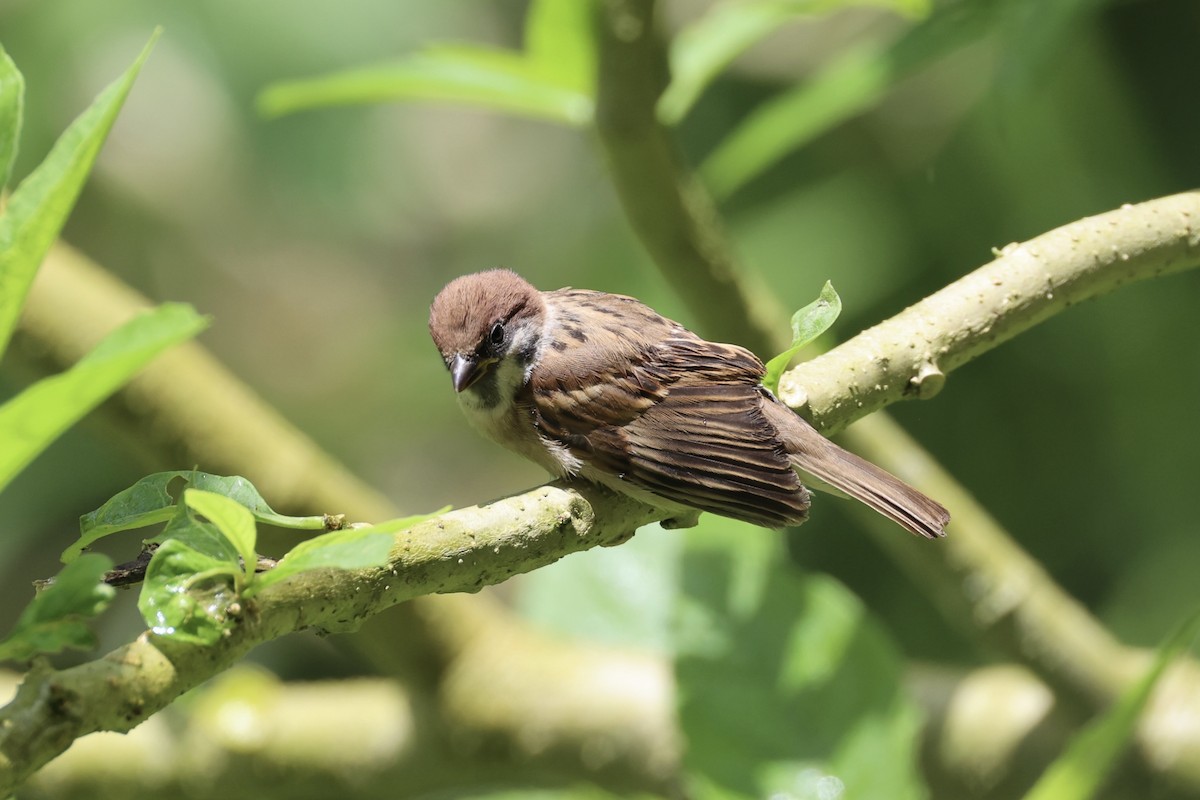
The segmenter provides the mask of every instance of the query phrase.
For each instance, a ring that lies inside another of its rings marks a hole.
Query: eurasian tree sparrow
[[[796,470],[862,502],[915,534],[931,538],[942,536],[950,515],[942,506],[890,474],[831,443],[763,386],[764,365],[756,356],[739,346],[708,342],[631,297],[569,288],[542,293],[510,270],[493,270],[457,278],[441,291],[431,305],[429,331],[450,372],[459,403],[471,424],[491,439],[537,463],[558,477],[579,476],[673,513],[675,525],[693,524],[698,511],[707,511],[768,527],[794,526],[806,520],[811,499]]]

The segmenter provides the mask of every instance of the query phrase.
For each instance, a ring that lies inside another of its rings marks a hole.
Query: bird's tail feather
[[[806,421],[779,402],[764,403],[768,417],[782,433],[792,462],[802,474],[816,478],[813,488],[824,489],[830,487],[859,501],[913,533],[928,538],[943,537],[950,515],[943,506],[884,470],[837,446],[822,436]]]

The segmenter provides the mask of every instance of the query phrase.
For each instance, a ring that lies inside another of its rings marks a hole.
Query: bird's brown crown
[[[544,304],[538,290],[514,272],[506,269],[495,269],[459,277],[446,285],[433,301],[430,311],[429,328],[432,339],[444,358],[460,353],[472,353],[485,339],[496,322],[511,324],[513,320],[544,313]]]

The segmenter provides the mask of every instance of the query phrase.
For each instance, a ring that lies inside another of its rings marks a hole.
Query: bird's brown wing
[[[633,314],[637,335],[615,321],[609,326],[573,327],[569,309],[560,321],[566,336],[586,337],[588,348],[546,348],[528,386],[534,417],[542,435],[567,447],[585,465],[673,502],[770,527],[798,524],[807,515],[808,499],[778,433],[762,412],[761,362],[744,348],[707,342],[631,299],[622,311],[622,324]],[[571,301],[586,302],[596,297],[590,292],[571,292]]]

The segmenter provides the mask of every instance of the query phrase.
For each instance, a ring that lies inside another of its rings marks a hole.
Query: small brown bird
[[[510,270],[493,270],[456,278],[441,291],[431,305],[429,331],[450,372],[458,400],[472,425],[490,438],[562,477],[577,475],[673,513],[675,526],[691,525],[702,510],[768,527],[794,526],[806,520],[811,499],[796,470],[862,502],[915,534],[931,538],[942,536],[950,515],[942,506],[885,471],[831,443],[763,386],[764,365],[754,354],[739,346],[709,342],[630,297],[568,288],[542,293]]]

